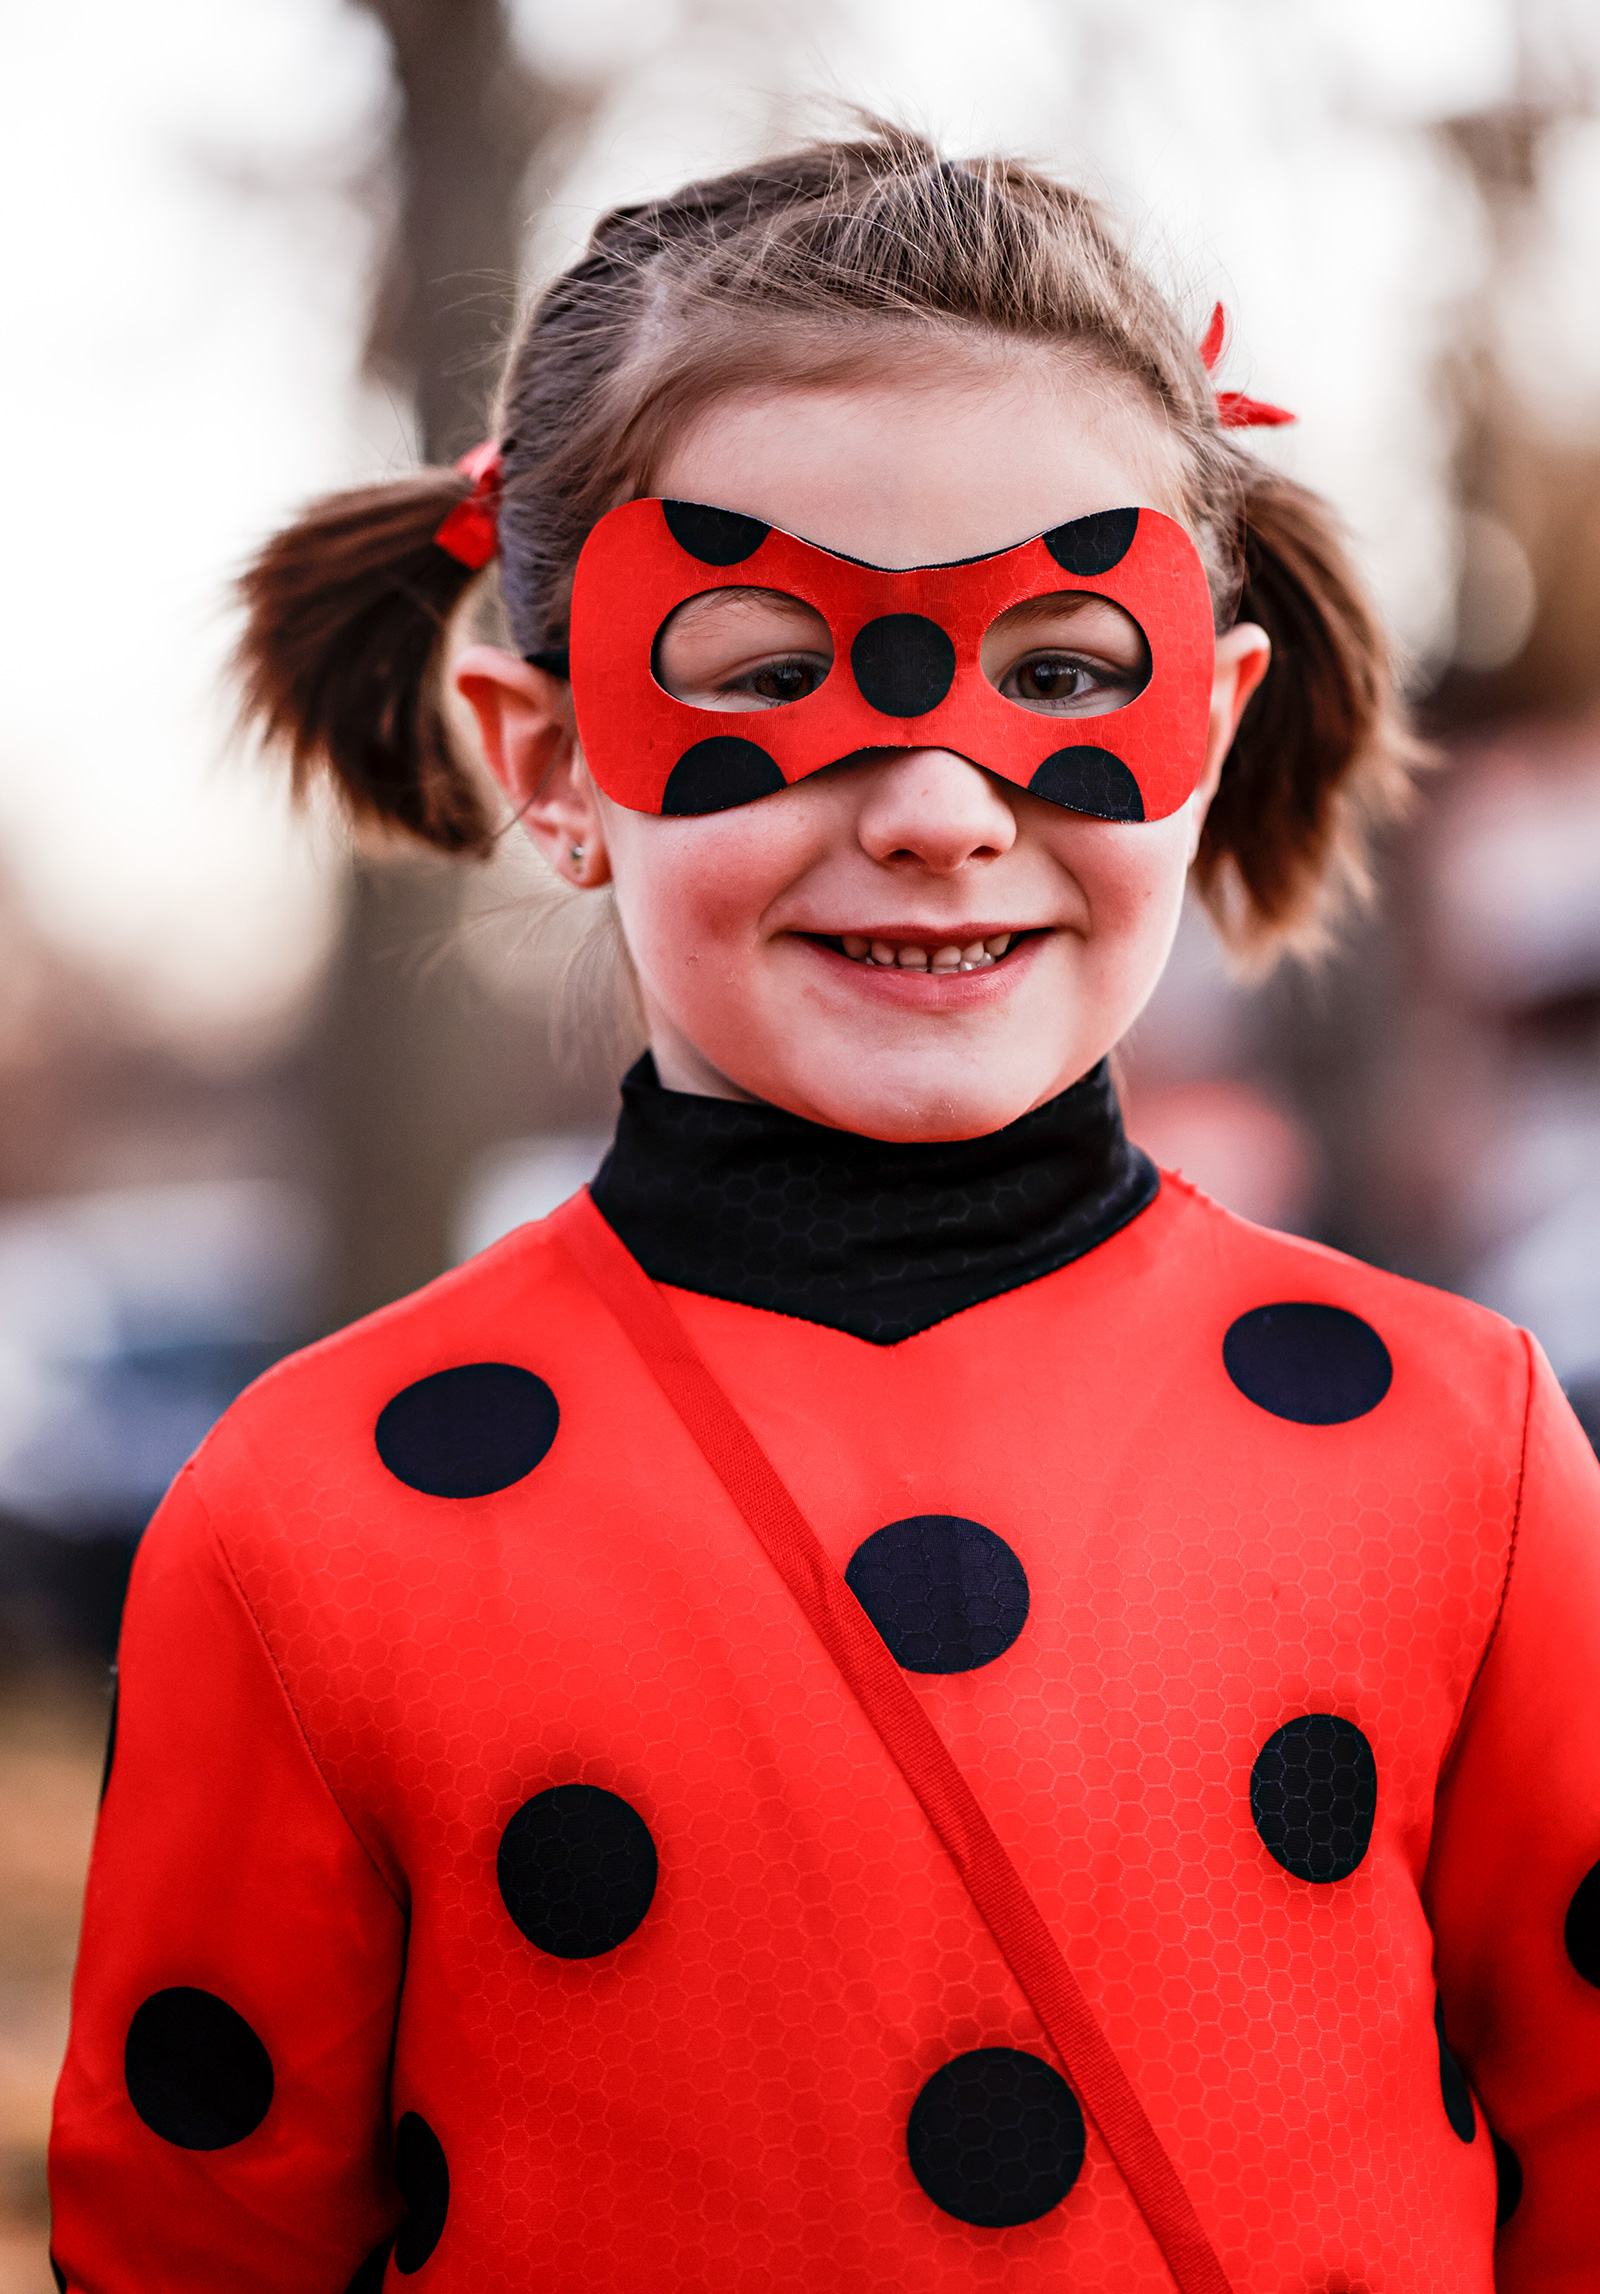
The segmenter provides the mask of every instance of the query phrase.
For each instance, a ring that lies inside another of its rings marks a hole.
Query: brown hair
[[[1317,942],[1333,909],[1365,886],[1368,833],[1400,809],[1418,752],[1401,720],[1386,642],[1327,504],[1256,459],[1219,427],[1211,384],[1185,322],[1125,251],[1096,202],[1017,162],[993,158],[953,164],[917,135],[877,124],[855,141],[817,145],[603,217],[583,257],[537,299],[509,359],[498,404],[506,473],[499,521],[501,589],[513,643],[527,658],[560,655],[575,559],[590,528],[614,504],[647,490],[665,445],[710,404],[743,386],[848,376],[880,362],[885,329],[938,344],[972,333],[1073,352],[1135,382],[1161,413],[1183,469],[1184,509],[1207,566],[1218,628],[1258,621],[1273,639],[1273,663],[1243,717],[1198,849],[1195,879],[1222,930],[1241,952]],[[473,576],[431,539],[443,516],[471,487],[451,470],[328,497],[270,542],[241,580],[248,621],[239,654],[246,713],[287,746],[298,785],[325,769],[357,816],[391,822],[446,850],[487,851],[494,831],[478,782],[452,752],[440,701],[446,624]]]

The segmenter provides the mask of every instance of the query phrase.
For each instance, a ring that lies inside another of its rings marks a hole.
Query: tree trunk
[[[511,1014],[472,978],[456,939],[468,863],[369,852],[355,861],[342,940],[332,965],[316,1054],[334,1253],[326,1320],[339,1325],[429,1280],[446,1265],[450,1215],[473,1159],[504,1136],[599,1120],[611,1095],[604,1077],[564,1081],[554,1069],[540,1013]],[[361,0],[388,39],[395,79],[392,230],[374,290],[366,353],[367,370],[414,405],[422,459],[448,461],[482,437],[499,361],[513,318],[528,185],[536,157],[577,108],[537,80],[516,57],[500,0]]]

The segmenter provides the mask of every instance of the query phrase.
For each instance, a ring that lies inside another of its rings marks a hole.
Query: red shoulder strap
[[[751,1431],[696,1350],[666,1298],[610,1228],[585,1190],[552,1216],[550,1229],[633,1344],[787,1586],[927,1815],[1115,2161],[1183,2294],[1229,2294],[1228,2282],[1179,2177],[1031,1896],[928,1714]]]

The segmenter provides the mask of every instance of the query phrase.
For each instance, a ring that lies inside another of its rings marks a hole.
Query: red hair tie
[[[450,510],[432,537],[437,546],[475,572],[489,564],[498,553],[498,515],[502,473],[502,455],[498,442],[486,441],[458,460],[456,468],[474,480],[473,492]]]
[[[1236,391],[1214,392],[1219,427],[1230,428],[1277,426],[1295,421],[1297,417],[1291,412],[1272,403],[1256,400]],[[1225,306],[1219,301],[1214,307],[1208,326],[1199,346],[1199,356],[1208,373],[1212,372],[1222,351],[1227,325]]]

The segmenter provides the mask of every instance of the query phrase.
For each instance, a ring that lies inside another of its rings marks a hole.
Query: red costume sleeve
[[[1595,2286],[1595,2184],[1600,2142],[1600,1716],[1600,1467],[1538,1348],[1528,1341],[1533,1360],[1518,1517],[1499,1620],[1443,1775],[1425,1895],[1433,1924],[1444,2036],[1467,2066],[1498,2141],[1503,2226],[1496,2246],[1496,2286],[1505,2294],[1586,2294]]]
[[[335,2289],[329,2260],[347,2255],[349,2276],[400,2212],[388,2160],[386,2090],[406,1938],[405,1911],[346,1820],[315,1762],[281,1677],[193,1487],[192,1468],[177,1483],[140,1548],[123,1629],[123,1686],[108,1784],[88,1884],[73,2026],[52,2148],[55,2275],[72,2293],[295,2294],[302,2288]],[[200,2089],[164,2076],[172,2059],[201,2056],[212,2072]],[[274,2034],[270,2061],[256,2033]]]

